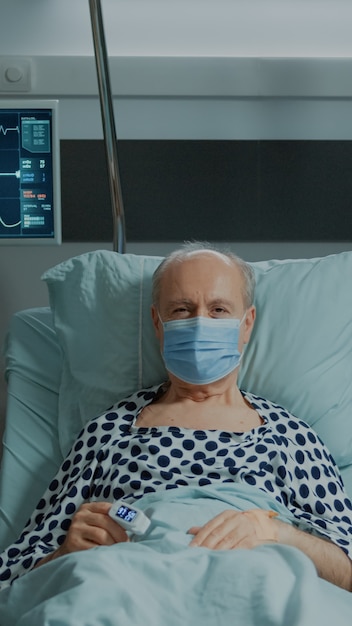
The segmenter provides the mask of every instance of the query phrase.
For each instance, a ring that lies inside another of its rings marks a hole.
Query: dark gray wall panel
[[[163,241],[168,242],[190,239],[204,239],[214,241],[352,241],[352,141],[217,141],[177,140],[125,140],[118,143],[121,182],[126,218],[127,240],[131,242]],[[62,140],[61,146],[63,241],[112,241],[112,222],[104,146],[100,140]]]

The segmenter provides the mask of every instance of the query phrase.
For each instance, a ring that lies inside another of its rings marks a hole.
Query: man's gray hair
[[[186,242],[181,248],[172,252],[162,261],[153,274],[152,289],[152,300],[154,305],[158,306],[159,302],[161,282],[164,273],[170,265],[175,262],[181,262],[185,260],[192,254],[198,251],[203,252],[211,251],[221,254],[232,262],[240,270],[243,280],[243,288],[242,292],[244,304],[246,309],[252,305],[254,300],[255,282],[255,276],[251,265],[235,254],[228,250],[224,250],[206,242]]]

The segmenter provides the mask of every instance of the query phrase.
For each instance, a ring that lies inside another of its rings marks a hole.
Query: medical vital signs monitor
[[[15,245],[22,244],[61,244],[60,165],[60,148],[58,130],[58,100],[0,100],[0,245],[5,244]]]

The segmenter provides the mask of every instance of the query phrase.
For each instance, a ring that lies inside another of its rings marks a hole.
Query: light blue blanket
[[[270,508],[276,510],[282,519],[289,522],[286,510],[256,489],[230,484],[217,489],[204,487],[197,489],[185,487],[156,494],[149,494],[137,503],[152,518],[152,524],[145,538],[109,547],[102,547],[62,557],[27,574],[0,593],[0,626],[148,626],[315,626],[333,626],[350,626],[352,619],[352,595],[318,578],[312,562],[299,551],[285,546],[270,544],[250,550],[217,551],[188,547],[191,537],[186,532],[191,526],[203,524],[224,509]]]

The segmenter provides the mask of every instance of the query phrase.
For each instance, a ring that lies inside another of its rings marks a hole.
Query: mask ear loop
[[[240,354],[238,365],[237,367],[239,368],[241,364],[242,360],[246,345],[244,345]],[[239,325],[239,329],[240,328],[243,322],[246,318],[248,310],[249,309],[246,309],[244,314],[240,321]]]
[[[246,309],[244,314],[240,321],[239,326],[240,328],[243,322],[246,318],[247,315],[248,309]]]

